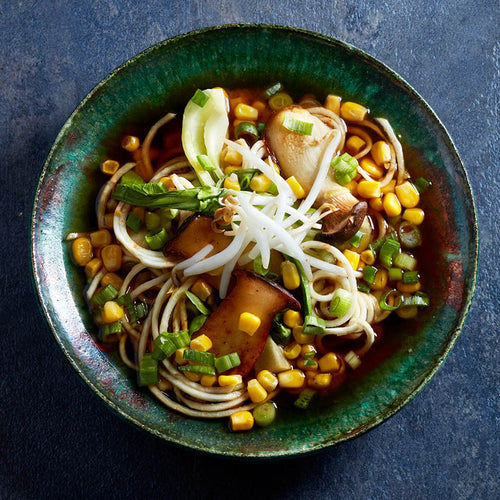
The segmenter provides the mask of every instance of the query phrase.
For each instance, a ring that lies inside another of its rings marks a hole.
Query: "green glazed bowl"
[[[457,338],[471,302],[476,278],[478,236],[474,206],[470,186],[459,156],[443,125],[422,98],[402,79],[383,64],[353,46],[316,33],[280,26],[245,24],[205,29],[164,41],[128,61],[101,82],[77,108],[60,131],[43,169],[36,195],[32,219],[32,262],[35,283],[43,312],[60,347],[82,379],[116,414],[166,441],[208,453],[236,457],[268,458],[300,455],[325,448],[358,435],[386,420],[418,393],[442,363]],[[280,81],[296,96],[311,92],[322,98],[330,92],[367,105],[373,115],[387,118],[401,137],[410,171],[414,177],[424,175],[433,182],[423,198],[428,235],[423,273],[432,304],[417,320],[398,324],[398,330],[386,335],[365,363],[355,373],[355,377],[338,393],[319,402],[306,412],[280,410],[275,426],[246,433],[230,433],[224,421],[204,421],[181,416],[163,406],[135,384],[135,376],[113,355],[101,351],[93,341],[95,329],[82,294],[86,282],[82,269],[74,266],[64,237],[71,232],[95,229],[95,198],[104,180],[98,169],[103,158],[116,152],[116,145],[127,129],[144,130],[169,110],[179,112],[197,88],[224,86],[229,88],[261,86]]]

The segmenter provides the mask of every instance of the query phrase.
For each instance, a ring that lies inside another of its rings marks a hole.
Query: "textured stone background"
[[[498,207],[493,204],[500,194],[498,109],[499,89],[499,3],[485,0],[447,0],[419,2],[405,0],[309,1],[176,0],[172,1],[89,0],[3,1],[0,22],[0,183],[1,193],[0,284],[2,331],[0,338],[0,498],[102,498],[175,497],[198,498],[245,498],[254,492],[262,498],[499,498],[498,409],[499,364],[498,347],[500,293]],[[59,351],[39,313],[31,282],[29,264],[29,217],[35,187],[44,159],[61,126],[81,99],[110,71],[138,52],[163,39],[201,27],[232,22],[267,22],[297,26],[333,35],[366,50],[402,75],[430,103],[449,131],[466,165],[476,199],[481,239],[479,277],[475,300],[463,331],[445,364],[420,395],[384,424],[357,439],[315,456],[282,462],[243,464],[201,456],[188,451],[175,449],[119,420],[84,387]]]

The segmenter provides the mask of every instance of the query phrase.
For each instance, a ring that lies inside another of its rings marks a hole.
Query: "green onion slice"
[[[266,427],[272,424],[276,417],[276,409],[275,405],[271,402],[266,402],[259,405],[254,408],[253,413],[254,418],[256,425],[262,427]]]
[[[399,293],[396,289],[392,289],[392,290],[387,291],[382,297],[379,302],[379,305],[382,310],[387,311],[393,311],[399,308],[402,303],[402,299],[400,294]],[[387,300],[391,294],[395,294],[398,298],[399,299],[396,305],[392,306],[387,303]]]
[[[250,136],[250,137],[254,139],[258,139],[259,135],[259,133],[256,126],[252,123],[248,122],[242,122],[240,123],[239,123],[235,130],[235,138],[237,139],[244,135]]]
[[[104,306],[105,303],[114,299],[117,297],[119,292],[110,284],[102,289],[92,297],[92,301],[95,305],[100,306]]]
[[[349,242],[353,247],[358,248],[364,235],[365,234],[361,231],[358,231],[349,241]]]
[[[419,279],[419,276],[418,271],[406,271],[405,273],[404,271],[402,278],[402,282],[405,284],[414,284],[418,283]]]
[[[149,247],[153,250],[158,250],[162,248],[168,241],[168,234],[165,228],[161,228],[158,232],[149,234],[145,236],[145,240]]]
[[[145,184],[145,182],[141,176],[135,172],[131,170],[130,170],[123,175],[120,180],[119,185],[141,185]]]
[[[420,194],[422,193],[432,185],[431,182],[421,176],[414,181],[415,188],[416,187]]]
[[[353,180],[357,173],[357,169],[359,165],[358,161],[353,157],[347,153],[341,155],[334,158],[331,163],[331,167],[334,169],[334,175],[335,179],[339,184],[343,185],[347,184]]]
[[[402,269],[393,267],[388,270],[388,276],[389,280],[394,281],[398,281],[402,280],[403,276],[403,272]]]
[[[182,330],[177,332],[172,333],[162,332],[162,334],[166,335],[174,344],[178,349],[179,349],[188,345],[189,345],[191,338],[189,332],[186,330]]]
[[[127,218],[126,222],[126,226],[136,233],[139,231],[142,224],[141,220],[137,215],[132,212],[130,212]]]
[[[185,294],[188,299],[201,314],[206,316],[210,315],[211,312],[195,294],[189,291],[186,291]]]
[[[208,101],[210,97],[210,96],[198,88],[195,93],[191,99],[191,101],[201,107],[204,107]]]
[[[287,345],[290,341],[292,337],[292,330],[283,324],[283,313],[278,313],[273,319],[271,330],[271,335],[274,341],[279,344],[283,345]]]
[[[372,284],[375,282],[375,278],[378,271],[377,268],[370,265],[366,265],[363,272],[363,277],[366,282],[370,284]]]
[[[399,251],[401,246],[399,242],[391,238],[387,238],[380,249],[379,257],[381,262],[384,267],[389,268],[392,266],[392,262],[394,257]]]
[[[145,215],[145,225],[149,232],[150,231],[156,231],[160,229],[161,220],[160,215],[154,212],[147,211]]]
[[[122,326],[121,322],[118,321],[113,323],[104,325],[101,330],[100,335],[100,340],[103,342],[107,342],[110,336],[116,335],[120,334],[122,330]]]
[[[335,317],[339,318],[344,316],[348,311],[352,304],[353,297],[351,293],[341,288],[338,288],[334,291],[330,305],[330,313]]]
[[[360,292],[369,293],[371,289],[370,290],[370,286],[366,282],[358,281],[357,286],[357,287]]]
[[[232,353],[228,354],[215,359],[214,364],[217,372],[222,373],[240,365],[241,363],[240,359],[237,352]]]
[[[394,259],[394,265],[403,269],[407,271],[414,271],[417,265],[417,259],[405,252],[401,252],[401,253],[397,255]]]
[[[280,82],[276,82],[265,90],[264,91],[264,96],[269,99],[271,97],[280,91],[284,88],[282,84]]]
[[[197,155],[197,160],[203,169],[204,170],[208,172],[212,172],[216,171],[217,168],[210,159],[207,155]]]
[[[317,393],[313,390],[309,388],[305,388],[300,394],[296,401],[294,402],[294,406],[300,409],[304,410],[308,408],[314,395]]]
[[[189,332],[191,335],[200,330],[203,325],[208,317],[207,315],[200,314],[192,319],[189,326]]]
[[[324,319],[311,314],[306,316],[302,328],[302,332],[307,335],[321,335],[325,333],[326,323]]]
[[[285,115],[282,125],[287,129],[293,132],[298,133],[305,135],[311,135],[314,123],[299,120],[295,118],[289,113],[285,113]]]
[[[430,299],[428,295],[422,292],[415,292],[412,296],[408,297],[403,300],[403,306],[413,306],[426,307],[430,305]]]
[[[272,110],[276,111],[285,107],[287,107],[293,104],[293,99],[288,93],[280,91],[276,93],[271,97],[269,98],[268,103]]]
[[[184,365],[178,366],[178,370],[182,372],[192,372],[207,375],[215,376],[216,372],[213,366],[193,364],[187,364],[189,365]]]
[[[189,361],[202,364],[204,365],[213,366],[215,365],[215,355],[212,353],[206,352],[190,349],[186,349],[183,353],[183,359]]]
[[[399,226],[398,231],[398,236],[401,243],[403,247],[410,248],[415,248],[421,244],[421,235],[420,231],[417,226],[412,223],[408,221],[402,221]]]
[[[152,354],[154,359],[158,360],[162,360],[169,357],[173,355],[177,349],[177,347],[174,343],[169,337],[168,334],[162,333],[153,341],[154,349]]]
[[[152,354],[144,354],[140,363],[139,368],[139,386],[146,386],[153,385],[158,383],[158,367],[157,360],[153,358]]]

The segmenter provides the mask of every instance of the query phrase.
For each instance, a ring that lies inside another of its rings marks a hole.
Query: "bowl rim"
[[[407,81],[383,62],[361,49],[347,42],[332,36],[299,27],[269,23],[231,23],[205,27],[189,31],[161,41],[143,50],[116,67],[93,87],[74,109],[59,131],[44,162],[36,188],[32,206],[30,232],[30,258],[32,283],[38,299],[38,306],[58,345],[86,387],[120,417],[141,430],[160,438],[167,443],[204,454],[235,458],[251,459],[288,458],[306,455],[321,451],[334,445],[359,436],[373,429],[390,418],[411,401],[425,386],[440,368],[455,344],[470,310],[476,287],[477,280],[479,249],[479,235],[475,200],[467,172],[456,147],[445,126],[429,104]],[[223,30],[256,30],[265,29],[299,34],[309,39],[325,42],[330,45],[355,53],[356,57],[385,74],[395,83],[422,105],[428,117],[443,132],[442,139],[447,149],[454,158],[453,164],[456,172],[461,178],[466,199],[471,203],[468,209],[472,217],[471,232],[473,239],[473,254],[468,257],[472,263],[468,288],[464,294],[463,308],[458,312],[455,324],[435,361],[429,368],[426,374],[410,394],[377,416],[365,426],[356,430],[303,449],[291,451],[286,449],[259,452],[239,453],[234,450],[223,451],[199,448],[179,441],[143,423],[120,408],[95,384],[88,378],[70,353],[65,347],[45,301],[36,264],[36,252],[37,244],[35,233],[38,224],[37,213],[40,197],[53,156],[58,144],[72,126],[75,117],[104,86],[119,73],[148,55],[183,40]]]

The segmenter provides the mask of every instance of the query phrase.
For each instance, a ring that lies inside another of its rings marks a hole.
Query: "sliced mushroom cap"
[[[282,175],[287,178],[293,175],[306,191],[310,190],[316,178],[322,156],[331,138],[332,129],[315,115],[298,105],[292,105],[277,112],[269,119],[266,126],[265,141],[271,155],[279,165]],[[322,240],[348,239],[354,235],[363,221],[367,211],[367,202],[360,202],[346,187],[339,185],[330,174],[325,180],[324,184],[314,204],[317,208],[325,204],[333,211],[322,219],[323,225],[321,236]],[[294,132],[286,128],[283,124],[286,117],[314,124],[310,135]]]

